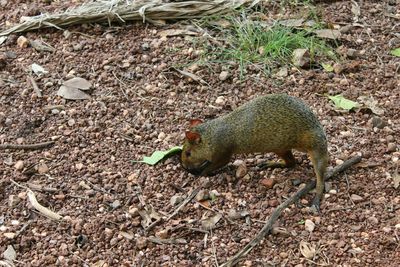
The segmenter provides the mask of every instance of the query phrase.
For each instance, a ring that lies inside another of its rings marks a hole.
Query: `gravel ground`
[[[267,78],[254,69],[248,67],[245,80],[240,80],[238,64],[198,64],[202,50],[191,36],[160,37],[161,32],[169,28],[183,28],[182,24],[157,27],[140,23],[117,27],[86,25],[69,28],[70,36],[51,29],[23,34],[30,40],[40,39],[55,48],[53,53],[38,52],[31,47],[17,46],[18,35],[11,35],[0,48],[0,143],[30,144],[54,140],[55,145],[38,151],[0,149],[0,250],[3,254],[11,246],[16,252],[16,266],[213,266],[224,262],[254,237],[277,205],[298,190],[299,186],[315,176],[306,154],[294,153],[299,163],[294,169],[259,170],[256,165],[263,160],[274,158],[272,154],[239,156],[232,160],[245,165],[244,177],[237,178],[237,164],[232,164],[213,177],[203,178],[194,177],[183,170],[176,156],[154,166],[130,163],[156,151],[181,144],[190,118],[211,119],[226,113],[256,96],[282,92],[302,98],[315,112],[324,126],[328,137],[331,166],[336,166],[355,154],[363,155],[363,161],[330,182],[319,215],[312,214],[307,207],[312,198],[312,194],[286,209],[276,224],[284,233],[267,236],[256,248],[242,260],[239,266],[400,266],[400,195],[394,184],[400,156],[400,81],[399,77],[400,59],[390,55],[388,51],[400,46],[399,29],[399,3],[395,1],[362,1],[359,27],[352,27],[343,32],[339,52],[348,56],[341,66],[346,68],[341,74],[328,74],[320,69],[302,70],[289,69],[288,77],[277,79]],[[56,1],[46,6],[46,1],[1,1],[0,21],[18,21],[20,16],[34,15],[44,10],[55,11],[67,6]],[[364,109],[356,112],[338,112],[323,94],[338,94],[356,101],[362,96],[373,97],[384,113],[378,116]],[[62,82],[76,76],[87,79],[93,86],[90,100],[68,101],[55,94]],[[343,26],[354,21],[350,1],[327,1],[318,5],[326,22]],[[145,232],[142,217],[154,222],[158,216],[168,215],[177,208],[173,206],[205,181],[209,184],[201,193],[214,195],[210,201],[203,195],[190,202],[170,220],[161,222]],[[48,219],[34,209],[28,200],[27,191],[11,181],[32,189],[40,203],[63,216],[64,220],[58,222]],[[209,234],[199,230],[207,219],[216,215],[209,209],[220,210],[225,214],[243,210],[248,216],[234,220],[228,216],[221,219]],[[34,92],[27,71],[34,62],[50,72],[40,77],[32,75],[42,94],[41,98]],[[299,248],[301,242],[306,242],[317,251],[312,259],[305,259]],[[175,71],[172,67],[187,70],[202,78],[208,84],[201,84]],[[273,179],[277,183],[269,190],[262,184],[263,179]],[[154,237],[178,244],[157,244]],[[269,16],[279,17],[276,9],[271,9]],[[225,71],[230,75],[220,80],[220,74]]]

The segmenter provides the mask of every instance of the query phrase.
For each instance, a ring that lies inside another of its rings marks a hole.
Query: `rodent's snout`
[[[184,169],[190,173],[197,176],[202,175],[204,175],[204,170],[211,165],[211,161],[205,160],[202,164],[197,167],[188,167],[182,162],[181,161],[182,165],[183,169]]]

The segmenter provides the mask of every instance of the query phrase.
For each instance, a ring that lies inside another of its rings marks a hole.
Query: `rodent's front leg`
[[[291,168],[295,166],[296,162],[291,150],[287,150],[289,151],[277,152],[275,153],[283,160],[275,161],[267,161],[262,163],[257,166],[262,169],[267,168]]]

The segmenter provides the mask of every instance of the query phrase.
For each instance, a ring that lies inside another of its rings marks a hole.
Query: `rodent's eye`
[[[191,152],[190,151],[186,151],[185,153],[186,157],[190,157],[191,156]]]

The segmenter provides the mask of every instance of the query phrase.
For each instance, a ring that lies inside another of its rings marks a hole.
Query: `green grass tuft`
[[[216,47],[212,49],[216,59],[220,59],[224,61],[234,61],[240,63],[242,72],[246,66],[253,64],[258,65],[262,65],[264,70],[268,72],[273,68],[282,65],[290,65],[293,51],[299,48],[304,48],[309,50],[312,60],[316,58],[325,58],[334,59],[334,54],[332,48],[327,45],[325,41],[318,38],[305,29],[295,29],[276,24],[272,26],[264,26],[261,22],[244,19],[231,18],[232,28],[230,31],[225,31],[226,41],[227,46],[223,47]]]

